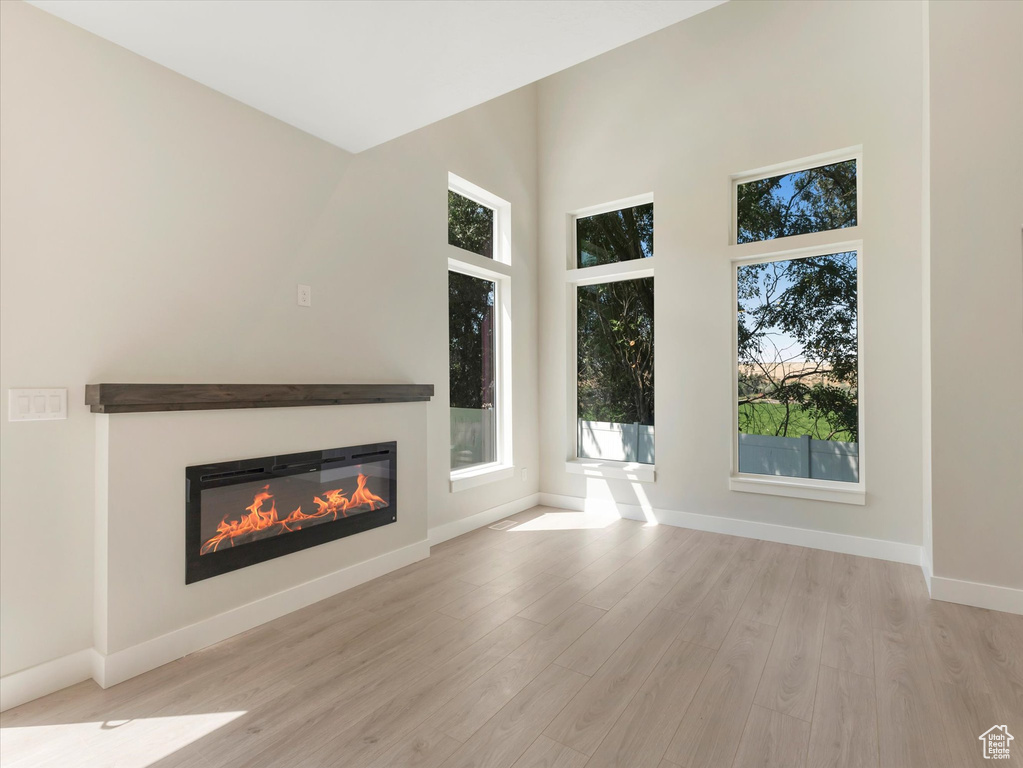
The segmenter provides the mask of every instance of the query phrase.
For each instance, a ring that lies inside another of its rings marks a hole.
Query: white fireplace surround
[[[105,688],[225,638],[428,556],[426,504],[426,409],[423,403],[401,403],[325,408],[301,408],[96,415],[96,512],[93,677]],[[189,585],[184,580],[185,469],[187,465],[391,440],[398,441],[398,522]]]

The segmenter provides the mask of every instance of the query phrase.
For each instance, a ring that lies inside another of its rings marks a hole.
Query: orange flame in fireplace
[[[385,500],[367,489],[367,477],[361,473],[357,476],[357,488],[349,499],[341,488],[325,491],[322,499],[317,496],[312,499],[318,510],[311,514],[302,513],[301,505],[284,518],[279,518],[269,485],[264,486],[255,496],[253,501],[239,521],[229,520],[226,515],[217,527],[217,533],[201,546],[200,554],[215,552],[221,544],[227,541],[233,546],[236,538],[278,527],[276,534],[300,530],[304,521],[321,520],[329,515],[336,521],[339,512],[342,517],[347,517],[347,511],[360,506],[369,506],[371,511],[388,505]],[[263,504],[271,500],[270,510],[263,510]]]
[[[367,477],[360,473],[357,479],[357,489],[353,494],[350,506],[369,505],[371,510],[375,510],[378,504],[381,507],[386,506],[386,501],[382,498],[369,491],[366,487]]]

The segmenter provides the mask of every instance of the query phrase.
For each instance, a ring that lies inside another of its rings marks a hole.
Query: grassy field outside
[[[785,407],[782,403],[759,402],[755,404],[746,403],[739,406],[739,426],[742,433],[774,436],[781,434],[778,429],[785,419]],[[798,437],[809,435],[814,439],[827,439],[835,428],[830,422],[823,418],[815,421],[813,416],[794,405],[790,411],[788,429],[783,436]],[[848,441],[850,437],[848,431],[841,431],[830,437],[831,440]]]

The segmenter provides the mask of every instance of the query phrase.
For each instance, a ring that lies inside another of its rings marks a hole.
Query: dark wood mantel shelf
[[[103,383],[86,385],[85,402],[93,413],[117,413],[309,406],[409,402],[422,402],[430,400],[434,393],[434,385],[408,384],[144,384]]]

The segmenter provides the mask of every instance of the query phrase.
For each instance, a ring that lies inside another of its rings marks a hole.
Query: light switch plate
[[[13,389],[9,389],[9,421],[54,420],[67,419],[67,389]]]

